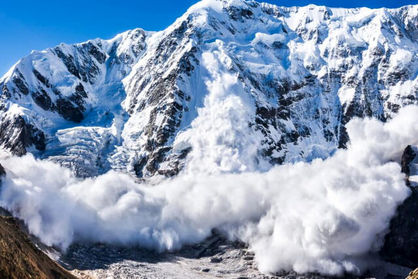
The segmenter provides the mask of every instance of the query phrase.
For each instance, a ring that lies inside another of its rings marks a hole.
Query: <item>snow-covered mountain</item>
[[[172,176],[182,170],[187,160],[190,171],[197,167],[209,173],[249,171],[267,169],[273,164],[327,157],[348,141],[344,126],[353,117],[372,116],[384,121],[390,118],[403,106],[418,103],[418,5],[392,9],[342,9],[313,6],[286,8],[253,1],[233,0],[204,0],[196,4],[164,31],[149,32],[138,29],[125,32],[109,40],[97,39],[74,45],[61,45],[42,51],[34,51],[15,65],[0,80],[0,144],[19,156],[28,152],[72,168],[79,176],[94,176],[113,169],[134,174],[140,178],[157,175]],[[198,165],[198,158],[205,157],[205,166]]]

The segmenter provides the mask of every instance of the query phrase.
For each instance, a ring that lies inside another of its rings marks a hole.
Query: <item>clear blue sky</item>
[[[0,3],[0,76],[4,74],[17,60],[26,55],[33,49],[39,50],[56,45],[62,42],[69,43],[74,43],[100,37],[106,39],[126,30],[139,27],[149,30],[161,30],[165,28],[186,11],[188,7],[197,2],[197,0],[76,0],[69,1],[49,0],[7,0]],[[303,6],[310,3],[335,7],[355,7],[366,6],[374,8],[379,7],[397,7],[410,4],[418,4],[418,0],[302,0],[265,0],[263,1],[283,6]]]

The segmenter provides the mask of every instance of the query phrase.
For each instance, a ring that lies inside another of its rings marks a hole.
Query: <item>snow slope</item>
[[[138,29],[125,32],[110,40],[98,39],[75,45],[62,45],[43,51],[36,51],[19,61],[0,81],[0,142],[4,148],[20,155],[30,152],[71,168],[80,176],[94,176],[113,169],[133,174],[140,178],[158,175],[171,176],[181,171],[186,163],[192,168],[205,155],[205,173],[221,173],[266,170],[275,164],[328,157],[348,141],[344,125],[354,117],[371,116],[384,121],[392,117],[404,105],[417,104],[418,82],[418,5],[395,9],[339,9],[316,6],[286,8],[252,1],[230,0],[203,0],[192,7],[164,31],[148,32]]]

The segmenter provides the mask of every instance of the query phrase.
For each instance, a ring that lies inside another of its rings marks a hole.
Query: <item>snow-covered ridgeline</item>
[[[327,157],[348,141],[344,126],[353,116],[372,116],[382,120],[390,118],[403,106],[417,103],[418,82],[417,45],[418,6],[408,6],[398,9],[339,9],[316,6],[286,8],[252,1],[204,0],[193,6],[167,29],[159,32],[147,32],[137,29],[123,33],[110,40],[98,39],[75,45],[62,45],[44,51],[34,52],[20,61],[1,79],[1,142],[3,147],[17,154],[23,154],[27,151],[70,167],[82,176],[93,176],[113,168],[145,178],[157,174],[170,176],[179,173],[188,158],[192,161],[203,154],[206,146],[217,147],[207,159],[212,161],[209,173],[264,169],[273,164]],[[210,136],[205,136],[205,131],[210,131]]]

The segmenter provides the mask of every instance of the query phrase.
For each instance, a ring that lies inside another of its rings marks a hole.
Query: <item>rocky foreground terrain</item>
[[[14,278],[18,279],[33,278],[75,279],[126,278],[150,279],[171,278],[219,278],[242,279],[248,278],[279,279],[329,279],[333,277],[325,277],[318,274],[308,274],[302,275],[291,272],[284,272],[273,275],[266,275],[259,272],[254,261],[254,254],[242,243],[228,241],[217,233],[202,243],[184,248],[179,252],[162,254],[136,247],[127,248],[100,244],[75,244],[63,255],[58,258],[59,253],[42,245],[37,247],[33,244],[38,242],[36,238],[28,236],[25,230],[20,222],[11,217],[1,216],[0,221],[0,235],[2,240],[0,248],[0,278]],[[376,267],[362,277],[347,275],[344,278],[405,278],[411,269],[386,262],[376,263]],[[58,265],[53,259],[48,257],[47,254],[58,260]]]
[[[2,217],[0,219],[0,277],[6,279],[6,278],[21,279],[31,278],[48,279],[76,279],[76,277],[56,263],[34,245],[29,237],[21,231],[21,225],[18,221],[11,217]]]

